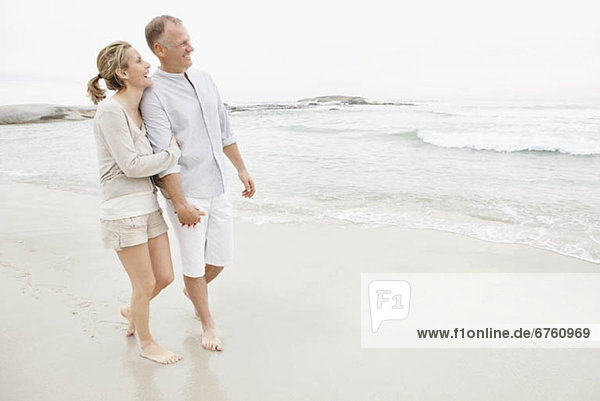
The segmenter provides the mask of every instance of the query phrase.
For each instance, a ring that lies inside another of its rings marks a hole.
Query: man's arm
[[[158,98],[153,92],[145,93],[140,104],[140,109],[145,126],[146,126],[147,136],[155,152],[161,151],[169,143],[164,141],[172,135],[171,125],[167,115]],[[189,226],[197,224],[205,213],[188,204],[186,200],[183,192],[180,173],[181,168],[177,163],[175,166],[159,173],[158,176],[167,193],[168,193],[176,213],[181,224]]]
[[[238,176],[240,180],[244,185],[245,189],[241,192],[243,197],[250,198],[254,195],[256,191],[254,182],[248,172],[238,148],[237,143],[232,144],[224,147],[223,150],[225,154],[234,166],[238,172]]]
[[[220,127],[223,150],[225,154],[234,166],[238,172],[238,176],[245,188],[242,192],[242,197],[250,198],[256,193],[255,184],[247,170],[239,150],[235,136],[231,127],[229,116],[225,106],[222,101],[217,87],[211,76],[211,81],[217,94],[217,101]]]
[[[143,96],[140,103],[140,110],[146,130],[147,137],[153,149],[154,153],[160,152],[167,147],[173,134],[170,122],[166,113],[156,94],[150,91],[146,91]],[[167,174],[180,173],[181,167],[176,163],[174,166],[158,173],[160,179]]]

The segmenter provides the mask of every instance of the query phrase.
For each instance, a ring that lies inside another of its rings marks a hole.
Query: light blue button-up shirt
[[[155,153],[168,147],[173,132],[182,152],[177,165],[160,173],[160,178],[172,173],[180,173],[184,193],[186,197],[205,198],[216,196],[225,192],[225,172],[223,147],[227,146],[236,142],[226,109],[221,100],[216,86],[209,74],[196,69],[190,69],[184,73],[168,73],[159,69],[152,75],[153,85],[145,90],[140,105],[141,114],[146,128],[147,136]],[[168,198],[166,191],[161,188],[163,195]]]

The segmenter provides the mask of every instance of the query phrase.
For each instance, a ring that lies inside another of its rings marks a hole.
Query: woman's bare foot
[[[191,301],[191,299],[188,293],[186,288],[184,286],[183,291],[184,295]],[[200,318],[200,316],[198,312],[195,308],[194,306],[194,309],[196,317]]]
[[[203,329],[201,338],[202,348],[213,351],[223,351],[221,340],[217,337],[215,328],[210,328],[208,329]]]
[[[131,336],[136,333],[135,332],[135,326],[132,319],[131,315],[130,308],[129,306],[123,306],[120,310],[121,315],[125,318],[126,318],[129,324],[129,325],[126,331],[126,336]]]
[[[140,355],[143,357],[162,364],[172,364],[177,362],[182,359],[182,356],[176,354],[168,350],[153,341],[148,343],[141,346],[141,350]]]

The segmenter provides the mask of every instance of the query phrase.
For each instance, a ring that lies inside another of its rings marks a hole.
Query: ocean
[[[344,105],[333,102],[305,108],[250,106],[230,114],[240,149],[257,187],[257,194],[250,200],[241,197],[242,186],[229,163],[227,187],[233,199],[237,217],[256,223],[323,223],[343,226],[417,228],[447,231],[495,242],[525,244],[600,264],[600,107],[593,104],[563,104],[527,101],[418,101],[411,105]],[[0,180],[32,183],[66,191],[99,194],[97,163],[91,120],[0,126]]]

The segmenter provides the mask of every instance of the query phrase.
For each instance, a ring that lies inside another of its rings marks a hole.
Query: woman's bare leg
[[[149,249],[153,272],[155,279],[155,287],[151,297],[152,300],[156,296],[173,281],[174,277],[168,237],[167,233],[163,233],[157,237],[148,240],[148,249]],[[130,306],[123,306],[121,309],[121,315],[127,319],[129,323],[129,326],[126,332],[127,337],[135,333],[135,326],[131,317]]]
[[[165,288],[174,281],[174,276],[173,269],[168,236],[166,232],[156,237],[148,240],[148,247],[151,260],[152,268],[156,283],[152,298],[153,298]]]
[[[167,350],[155,342],[150,333],[148,321],[149,319],[149,304],[150,300],[155,293],[156,281],[152,267],[148,243],[138,245],[124,248],[117,253],[130,279],[133,289],[130,308],[130,315],[138,335],[142,356],[157,362],[165,364],[177,362],[181,357]]]

